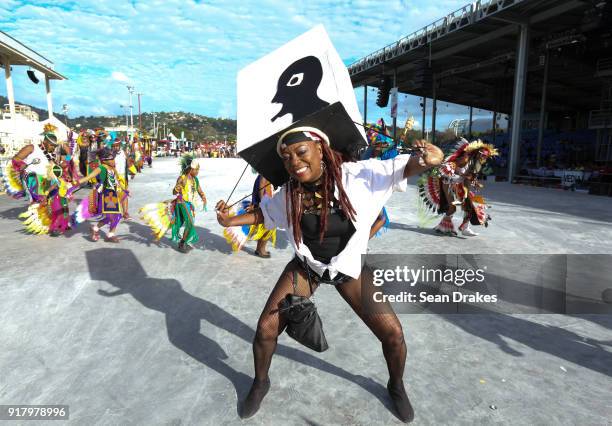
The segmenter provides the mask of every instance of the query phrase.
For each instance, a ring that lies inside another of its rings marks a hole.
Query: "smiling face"
[[[306,141],[302,142],[298,142],[282,148],[281,153],[283,163],[290,176],[302,183],[308,183],[315,182],[322,176],[322,163],[323,155],[320,143],[312,141]]]

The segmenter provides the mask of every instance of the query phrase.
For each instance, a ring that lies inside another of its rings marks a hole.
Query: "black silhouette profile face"
[[[322,79],[323,73],[322,65],[318,58],[311,56],[307,56],[296,61],[289,66],[281,75],[277,84],[277,91],[271,102],[282,104],[282,108],[271,120],[272,122],[288,113],[292,114],[292,121],[294,122],[329,105],[329,103],[319,98],[317,94],[317,90]]]

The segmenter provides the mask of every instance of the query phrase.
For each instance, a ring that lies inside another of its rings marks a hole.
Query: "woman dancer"
[[[115,231],[122,218],[122,207],[121,196],[127,196],[127,189],[123,187],[121,181],[115,168],[115,152],[109,148],[103,148],[97,153],[101,164],[88,175],[76,181],[74,185],[81,185],[91,180],[96,179],[96,184],[89,197],[84,199],[76,210],[74,217],[74,222],[80,223],[87,219],[101,215],[102,219],[91,227],[91,239],[95,242],[99,240],[99,230],[105,225],[109,225],[109,231],[104,239],[106,242],[119,243],[119,238],[115,235]]]
[[[255,415],[270,387],[268,372],[279,334],[283,331],[287,323],[278,308],[287,295],[292,293],[309,297],[320,283],[331,283],[381,342],[390,377],[387,388],[401,419],[407,422],[412,420],[414,413],[403,384],[403,375],[406,351],[401,324],[388,305],[389,313],[375,314],[366,312],[361,301],[363,275],[360,255],[365,254],[372,226],[393,190],[405,190],[407,177],[421,172],[442,162],[442,152],[435,146],[419,141],[415,145],[422,149],[422,155],[401,155],[387,161],[371,160],[343,163],[341,154],[333,150],[333,142],[319,129],[308,127],[298,127],[285,132],[278,140],[277,151],[291,179],[271,198],[266,198],[253,212],[231,217],[224,201],[217,202],[217,220],[223,226],[249,225],[263,223],[269,230],[276,227],[287,230],[297,256],[288,263],[271,293],[260,317],[253,345],[255,378],[242,410],[241,417],[246,418]],[[370,291],[372,282],[364,278],[364,291]]]
[[[174,199],[159,203],[153,203],[143,206],[140,210],[143,219],[152,230],[156,240],[160,240],[170,227],[172,228],[172,241],[179,242],[178,250],[183,253],[188,253],[193,248],[190,244],[198,241],[198,236],[195,227],[195,209],[193,203],[197,192],[206,207],[206,197],[201,187],[197,176],[200,169],[200,162],[191,154],[186,154],[180,159],[181,174],[178,178],[173,191]],[[181,238],[180,230],[184,225],[184,230]]]
[[[276,229],[270,230],[266,229],[262,223],[256,225],[225,228],[223,233],[227,241],[232,247],[233,251],[240,251],[249,240],[257,241],[256,249],[254,254],[258,257],[265,258],[271,258],[270,252],[266,251],[267,242],[271,240],[273,247],[276,243]],[[243,205],[237,209],[237,215],[252,211],[258,207],[264,197],[272,197],[273,193],[273,185],[262,176],[258,174],[253,186],[252,194],[250,203],[243,201]]]

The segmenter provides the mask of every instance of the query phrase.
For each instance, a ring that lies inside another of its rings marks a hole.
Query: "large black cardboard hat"
[[[320,130],[327,135],[332,149],[346,155],[351,158],[358,158],[358,152],[368,145],[341,102],[336,102],[320,110],[307,116],[267,138],[239,152],[240,156],[246,161],[260,174],[275,186],[280,186],[288,180],[289,176],[277,151],[277,143],[280,136],[290,129],[301,127],[312,127]]]

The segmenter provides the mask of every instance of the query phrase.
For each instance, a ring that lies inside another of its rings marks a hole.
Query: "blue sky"
[[[236,75],[241,68],[318,24],[323,23],[344,62],[349,64],[379,48],[404,36],[465,5],[468,0],[383,0],[315,0],[292,2],[279,0],[227,1],[166,0],[160,1],[58,0],[34,1],[2,0],[0,4],[0,28],[54,62],[56,70],[68,77],[69,81],[53,82],[54,108],[58,112],[63,104],[69,104],[69,116],[122,114],[120,105],[128,103],[127,81],[142,93],[142,111],[188,111],[216,117],[236,118]],[[27,79],[24,67],[14,67],[16,100],[46,108],[44,84],[34,85]],[[445,126],[453,117],[467,116],[467,108],[439,103],[438,123]],[[419,98],[401,97],[399,121],[404,122],[407,112],[421,121]],[[375,107],[375,93],[369,95],[368,119],[389,113]],[[362,103],[363,91],[357,88],[358,103]],[[1,84],[0,94],[6,95],[6,87]]]

